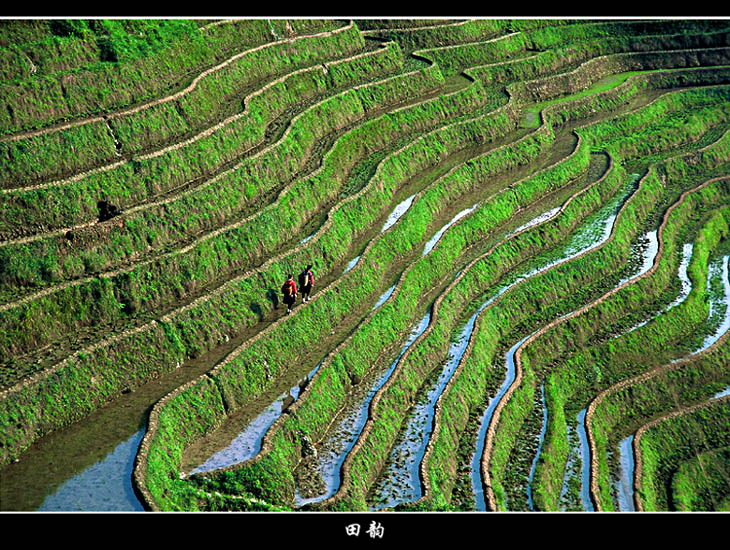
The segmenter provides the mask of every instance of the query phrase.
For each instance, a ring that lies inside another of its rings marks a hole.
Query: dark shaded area
[[[98,39],[97,43],[99,50],[100,61],[111,62],[117,62],[118,60],[117,52],[110,39],[106,37]]]
[[[103,222],[121,214],[121,210],[117,206],[110,203],[107,201],[103,200],[97,202],[97,207],[99,211],[99,215],[98,218],[99,222]]]
[[[257,315],[259,321],[263,321],[264,318],[262,309],[259,303],[250,303],[250,308],[252,312]]]
[[[274,309],[277,309],[278,307],[279,302],[278,293],[275,289],[271,288],[270,287],[267,291],[267,298],[273,305]]]
[[[86,22],[81,20],[61,19],[55,19],[50,21],[49,22],[49,29],[52,34],[56,36],[65,37],[75,36],[79,37],[83,36],[88,29]]]

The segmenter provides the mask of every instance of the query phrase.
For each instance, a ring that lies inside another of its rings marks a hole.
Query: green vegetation
[[[308,20],[304,19],[176,20],[0,20],[0,465],[6,466],[44,436],[115,402],[121,396],[193,362],[206,366],[145,411],[146,432],[134,465],[134,485],[151,510],[284,511],[296,509],[305,470],[366,387],[398,359],[391,375],[377,392],[344,460],[334,493],[304,507],[322,511],[367,510],[414,404],[449,360],[449,347],[473,314],[475,326],[452,376],[440,394],[420,467],[421,497],[398,504],[397,511],[618,509],[619,445],[628,436],[636,437],[636,504],[643,510],[727,510],[730,431],[727,397],[714,397],[730,385],[728,335],[696,354],[707,336],[726,329],[725,262],[730,248],[730,22],[723,20]],[[319,364],[317,372],[267,432],[260,452],[243,462],[191,477],[182,471],[189,450],[241,414],[254,416]],[[285,277],[312,263],[317,282],[311,300],[284,315],[279,290]],[[406,336],[428,310],[431,322],[406,351]],[[692,244],[685,284],[678,276],[684,245]],[[583,465],[577,432],[585,428],[591,462]],[[406,198],[410,205],[386,231],[383,223]],[[507,379],[506,353],[517,343],[513,379]],[[581,465],[590,469],[590,487],[580,480]]]

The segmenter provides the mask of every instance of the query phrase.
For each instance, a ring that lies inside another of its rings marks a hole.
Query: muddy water
[[[123,488],[131,486],[132,463],[118,458],[125,446],[133,447],[136,454],[136,434],[146,428],[146,417],[150,406],[171,390],[211,368],[200,360],[194,360],[163,378],[151,381],[143,387],[122,396],[112,405],[101,408],[85,418],[83,422],[57,430],[43,438],[22,454],[19,460],[0,470],[0,505],[3,511],[37,511],[51,496],[54,509],[76,510],[81,503],[92,505],[87,511],[97,511],[96,506],[102,503],[105,511],[111,501],[109,486],[101,484],[94,472],[102,468],[106,477],[117,477],[122,480],[116,502],[116,510],[127,511],[139,509],[140,503],[133,498],[130,504],[129,493]],[[91,497],[90,492],[100,490],[104,496]],[[112,463],[119,469],[112,472]]]
[[[450,346],[447,361],[442,370],[438,379],[425,396],[415,404],[409,416],[407,424],[391,452],[387,466],[374,490],[376,504],[371,509],[393,508],[401,503],[414,501],[421,497],[422,493],[419,469],[433,428],[434,406],[459,364],[468,344],[479,311],[476,311],[462,329],[456,340]]]
[[[233,441],[228,447],[217,452],[202,464],[191,471],[189,475],[213,470],[236,464],[254,457],[260,450],[265,434],[271,426],[281,415],[285,409],[297,400],[303,388],[313,377],[321,365],[321,361],[305,378],[287,392],[283,393],[272,404],[249,423],[246,427]]]
[[[368,392],[340,423],[329,440],[318,448],[317,472],[324,483],[326,492],[313,496],[304,496],[298,491],[295,504],[300,507],[310,503],[322,501],[334,495],[339,488],[341,481],[341,468],[350,451],[357,441],[367,421],[370,403],[377,392],[389,379],[404,354],[413,343],[425,330],[430,323],[431,315],[430,310],[412,329],[408,339],[402,348],[399,354],[386,371],[381,374],[370,388]]]

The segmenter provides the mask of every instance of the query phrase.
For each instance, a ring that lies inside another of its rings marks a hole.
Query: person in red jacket
[[[283,301],[287,306],[287,310],[286,314],[291,313],[291,309],[296,299],[297,293],[297,288],[295,283],[293,279],[293,274],[290,274],[285,282],[282,286]]]

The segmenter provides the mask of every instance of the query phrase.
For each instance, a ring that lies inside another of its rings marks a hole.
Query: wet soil
[[[354,408],[359,408],[370,392],[373,387],[384,373],[391,361],[391,360],[371,370],[353,390],[347,398],[347,402],[332,423],[333,428],[314,446],[314,454],[305,457],[293,473],[299,497],[303,499],[320,498],[328,492],[328,485],[321,472],[321,453],[330,453],[333,457],[339,456],[346,450],[351,434],[350,429],[355,428],[349,422],[344,432],[339,431],[345,419],[350,415]],[[384,361],[392,356],[392,350],[384,350],[382,356]],[[337,471],[335,483],[339,486],[341,480],[341,471]]]

